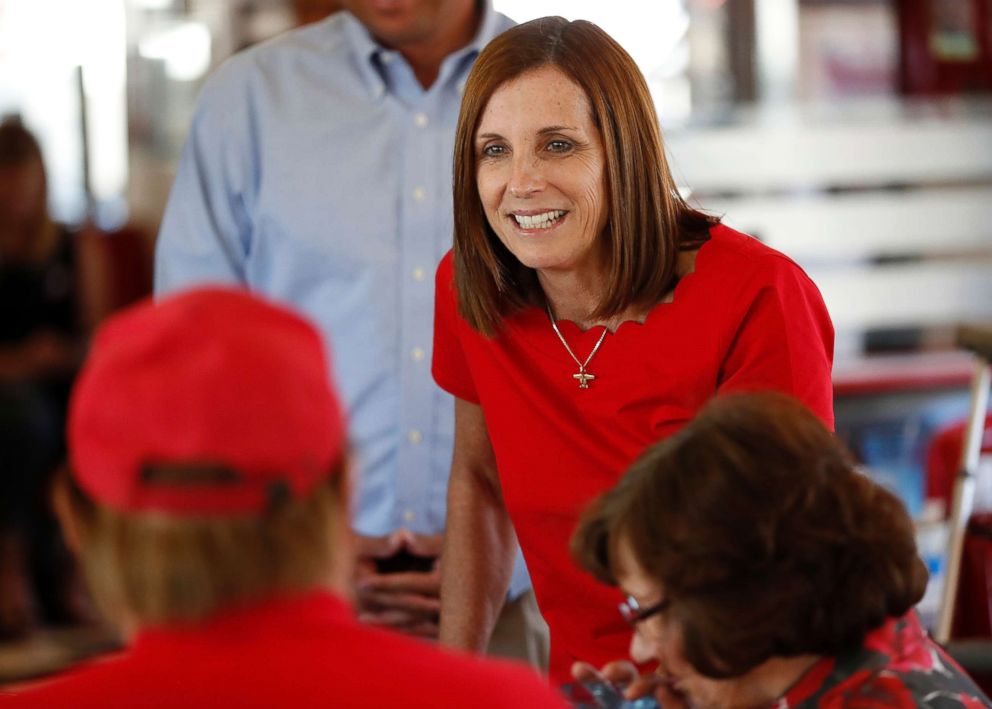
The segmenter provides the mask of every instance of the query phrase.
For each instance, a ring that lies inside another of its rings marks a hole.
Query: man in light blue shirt
[[[345,11],[233,56],[209,79],[199,101],[161,227],[156,252],[155,285],[158,294],[205,282],[239,283],[302,311],[324,332],[333,351],[337,381],[350,413],[350,436],[357,456],[356,525],[365,573],[357,585],[363,618],[414,634],[436,636],[439,577],[435,567],[416,567],[417,557],[438,558],[445,521],[445,496],[453,442],[453,412],[451,398],[436,387],[430,375],[434,268],[452,243],[451,153],[462,88],[474,58],[488,41],[513,23],[486,3],[473,0],[344,0]],[[510,597],[518,596],[529,584],[519,563]],[[375,571],[410,566],[415,568],[395,575]]]

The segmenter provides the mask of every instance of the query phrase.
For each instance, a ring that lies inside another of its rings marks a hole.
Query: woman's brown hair
[[[490,336],[498,329],[501,318],[527,305],[543,305],[543,297],[534,272],[523,265],[504,247],[485,218],[477,186],[475,133],[491,96],[505,83],[529,71],[553,65],[584,91],[591,105],[593,120],[600,132],[606,156],[608,216],[604,237],[608,239],[609,287],[594,317],[610,317],[633,305],[653,306],[675,285],[678,250],[704,241],[716,219],[690,208],[678,192],[666,160],[654,104],[645,81],[635,62],[609,35],[590,22],[547,17],[516,26],[498,36],[481,52],[468,78],[461,107],[454,148],[454,244],[455,278],[460,312],[474,329]]]
[[[702,674],[716,678],[739,676],[770,658],[810,654],[831,655],[860,645],[866,633],[889,617],[903,615],[923,596],[928,574],[917,554],[912,521],[898,499],[857,470],[843,445],[803,405],[781,394],[739,394],[718,399],[707,406],[683,431],[647,450],[615,488],[598,499],[585,514],[571,543],[578,563],[604,582],[613,583],[625,570],[617,568],[617,544],[627,544],[644,573],[657,580],[672,603],[669,612],[683,629],[683,656]]]

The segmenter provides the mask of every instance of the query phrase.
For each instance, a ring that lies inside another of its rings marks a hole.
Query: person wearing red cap
[[[121,630],[127,649],[4,698],[4,706],[293,706],[382,707],[394,706],[555,707],[563,702],[529,669],[442,652],[424,642],[358,624],[347,600],[353,553],[347,512],[348,486],[345,420],[337,395],[331,388],[325,349],[315,329],[297,315],[244,291],[205,287],[135,306],[110,319],[98,333],[72,395],[69,416],[69,471],[60,478],[55,499],[68,539],[78,554],[98,605]]]

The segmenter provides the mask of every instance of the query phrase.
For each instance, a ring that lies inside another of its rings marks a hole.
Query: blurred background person
[[[345,421],[339,399],[330,386],[328,359],[318,332],[298,315],[243,291],[215,288],[196,290],[132,307],[110,319],[99,331],[72,398],[69,425],[70,471],[59,478],[56,501],[66,534],[80,558],[97,601],[126,639],[125,651],[9,697],[4,706],[75,707],[176,706],[402,706],[555,707],[560,702],[531,670],[445,654],[427,644],[358,624],[349,607],[353,542],[349,527]]]
[[[450,156],[462,85],[474,58],[486,43],[512,22],[476,0],[416,1],[399,4],[352,0],[341,3],[345,11],[232,57],[209,79],[198,104],[157,241],[155,282],[158,295],[197,283],[238,283],[300,309],[333,339],[342,394],[349,407],[357,464],[358,593],[365,620],[419,636],[436,637],[438,628],[441,537],[445,524],[445,494],[453,435],[452,402],[432,381],[429,371],[433,305],[430,275],[451,243]],[[545,665],[546,641],[521,564],[508,603],[507,638],[494,650]]]
[[[522,24],[501,34],[480,55],[467,82],[455,146],[455,246],[438,268],[433,371],[438,384],[457,397],[455,449],[450,482],[442,599],[441,642],[476,651],[483,650],[512,570],[515,534],[523,550],[541,610],[551,630],[551,681],[563,683],[575,658],[609,660],[628,645],[625,629],[600,638],[596,629],[612,620],[618,594],[578,571],[568,555],[568,542],[583,506],[610,486],[648,445],[678,430],[714,395],[740,390],[777,389],[797,395],[828,425],[833,425],[831,374],[833,327],[817,288],[800,267],[784,255],[690,207],[678,193],[666,161],[653,102],[638,68],[623,48],[593,23],[549,17]]]
[[[730,395],[712,402],[682,431],[648,450],[616,486],[586,511],[571,544],[578,562],[603,582],[617,585],[628,595],[619,612],[634,630],[629,655],[638,662],[658,661],[656,673],[639,679],[634,665],[617,661],[599,673],[583,663],[573,669],[579,679],[605,678],[627,688],[630,696],[653,692],[666,709],[690,706],[711,709],[746,707],[988,707],[992,703],[941,648],[928,637],[912,607],[923,597],[928,570],[917,554],[912,521],[900,500],[859,471],[841,442],[803,405],[785,396],[769,394]]]
[[[72,597],[69,564],[47,504],[47,488],[55,469],[64,456],[64,419],[69,390],[83,350],[84,340],[75,248],[71,231],[48,216],[46,168],[35,136],[13,116],[0,122],[0,637],[23,634],[35,620],[51,623],[75,621],[79,612]]]

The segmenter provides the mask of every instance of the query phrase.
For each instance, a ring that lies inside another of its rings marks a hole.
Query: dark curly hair
[[[924,595],[928,572],[917,554],[913,524],[899,499],[858,471],[844,446],[801,404],[785,395],[768,393],[731,395],[710,402],[684,430],[644,452],[614,489],[600,497],[584,515],[572,540],[572,551],[579,564],[605,583],[617,583],[617,542],[627,543],[642,570],[661,584],[671,602],[669,614],[683,627],[683,656],[702,674],[716,679],[741,675],[771,658],[809,654],[832,655],[859,645],[867,632],[891,616],[903,615]]]

